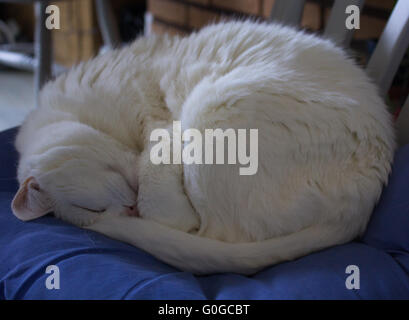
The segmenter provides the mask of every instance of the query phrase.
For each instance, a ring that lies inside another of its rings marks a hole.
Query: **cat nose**
[[[124,206],[124,214],[128,216],[134,216],[139,217],[139,213],[136,205],[132,205],[134,206]]]

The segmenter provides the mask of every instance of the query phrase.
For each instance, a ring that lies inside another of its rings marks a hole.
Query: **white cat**
[[[142,38],[125,48],[109,52],[79,65],[46,85],[42,91],[40,107],[32,112],[21,128],[15,144],[21,156],[17,174],[21,186],[12,203],[13,212],[21,220],[31,220],[53,211],[57,217],[132,244],[181,269],[200,274],[216,272],[235,272],[249,274],[269,265],[298,257],[320,249],[350,241],[363,232],[388,176],[395,146],[391,119],[375,87],[347,55],[329,41],[283,26],[245,21],[211,25],[185,38],[162,36]],[[150,160],[150,134],[154,128],[171,128],[173,120],[181,120],[182,128],[213,129],[258,129],[259,159],[257,174],[251,176],[239,175],[238,165],[154,165]]]

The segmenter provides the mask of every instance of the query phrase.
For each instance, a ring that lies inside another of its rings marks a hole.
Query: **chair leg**
[[[36,1],[35,6],[35,34],[34,38],[35,64],[35,69],[34,82],[36,98],[38,103],[39,92],[44,84],[51,78],[52,54],[51,35],[51,31],[45,27],[46,14],[45,10],[48,4],[48,1]]]
[[[121,44],[119,31],[110,5],[109,0],[95,0],[96,11],[99,27],[103,38],[104,46],[111,49],[116,48]]]

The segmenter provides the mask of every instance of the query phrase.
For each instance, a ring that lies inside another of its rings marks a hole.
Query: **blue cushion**
[[[406,147],[402,148],[395,154],[393,170],[388,182],[388,186],[383,191],[382,196],[372,216],[365,235],[363,241],[367,244],[393,254],[398,251],[409,252],[409,144]]]
[[[179,271],[161,262],[139,249],[93,232],[77,228],[49,216],[27,223],[17,220],[11,213],[10,202],[17,187],[14,178],[17,158],[11,144],[15,130],[0,133],[1,156],[0,160],[0,299],[207,299],[395,299],[409,299],[409,231],[409,206],[405,196],[409,195],[409,145],[397,152],[389,184],[385,190],[366,233],[362,240],[324,250],[293,261],[280,264],[266,269],[251,277],[232,274],[221,274],[197,277],[189,273]],[[48,265],[58,265],[60,272],[60,290],[50,290],[45,287],[47,275],[45,271]],[[345,283],[348,276],[345,272],[347,265],[357,265],[360,270],[360,289],[347,289]]]

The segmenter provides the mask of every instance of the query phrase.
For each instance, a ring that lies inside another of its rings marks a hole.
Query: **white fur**
[[[79,65],[46,86],[41,94],[41,106],[30,115],[21,129],[16,144],[21,156],[18,173],[21,184],[30,176],[35,177],[40,187],[54,202],[55,214],[64,219],[138,246],[174,266],[197,273],[221,272],[225,271],[250,273],[273,263],[296,258],[316,250],[349,241],[363,232],[389,174],[394,148],[394,134],[389,114],[375,87],[346,54],[329,41],[282,26],[245,21],[212,25],[185,38],[163,36],[141,38],[128,47],[110,52]],[[153,128],[171,128],[173,120],[181,120],[182,129],[253,128],[259,129],[259,161],[257,174],[253,176],[240,176],[236,165],[153,165],[149,160],[149,134]],[[141,219],[119,216],[121,205],[131,205],[136,192]],[[91,209],[108,209],[104,214],[73,210],[72,204]]]

